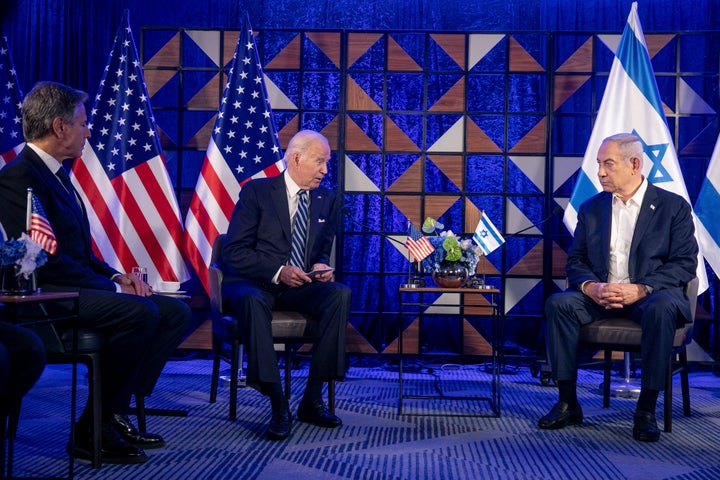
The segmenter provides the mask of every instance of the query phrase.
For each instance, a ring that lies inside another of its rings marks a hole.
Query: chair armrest
[[[218,265],[214,263],[210,265],[208,272],[209,290],[209,297],[211,309],[211,313],[214,318],[219,318],[223,315],[222,300],[222,287],[223,273],[218,266]]]

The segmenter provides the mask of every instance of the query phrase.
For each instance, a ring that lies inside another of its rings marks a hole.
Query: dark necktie
[[[65,168],[61,167],[55,174],[58,178],[67,192],[73,197],[84,215],[85,213],[84,206],[81,201],[76,191],[73,186],[68,174]]]
[[[307,232],[308,214],[308,196],[305,190],[298,191],[298,208],[294,220],[294,224],[292,230],[292,244],[290,264],[300,268],[305,269],[305,252]]]

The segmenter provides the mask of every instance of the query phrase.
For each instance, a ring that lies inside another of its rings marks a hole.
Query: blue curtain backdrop
[[[23,93],[39,80],[61,81],[95,94],[123,10],[127,9],[138,49],[146,61],[166,39],[141,33],[144,28],[165,28],[169,37],[173,28],[239,29],[246,11],[255,30],[263,32],[258,41],[267,62],[299,31],[391,32],[409,55],[422,59],[430,42],[423,34],[467,32],[511,32],[549,71],[558,66],[548,56],[570,54],[582,44],[561,45],[560,37],[580,32],[620,34],[625,24],[632,0],[491,0],[485,1],[417,0],[302,1],[298,0],[243,1],[151,0],[5,0],[0,7],[0,27],[8,40]],[[686,80],[717,113],[697,118],[678,116],[669,119],[671,130],[684,121],[676,137],[678,151],[693,142],[699,131],[708,131],[703,147],[687,152],[680,162],[692,201],[697,194],[718,129],[718,31],[720,8],[717,1],[658,0],[638,2],[643,32],[698,34],[696,56],[666,48],[653,62],[655,71],[674,72],[677,57],[683,54],[685,71],[699,72],[698,78]],[[518,229],[505,228],[506,205],[510,203],[534,223],[551,213],[554,197],[571,195],[572,178],[553,193],[532,183],[509,158],[509,148],[497,154],[472,152],[463,159],[464,185],[459,186],[442,173],[443,167],[426,160],[421,192],[429,197],[456,194],[483,208],[506,234]],[[353,325],[380,353],[397,336],[393,317],[397,310],[396,288],[403,278],[407,260],[381,238],[345,221],[345,239],[341,246],[341,268],[354,292]],[[385,106],[392,121],[417,146],[437,140],[456,118],[451,115],[420,116],[413,114],[437,101],[464,74],[440,52],[427,56],[427,92],[422,74],[390,73],[377,82],[385,67],[383,55],[368,55],[345,71],[371,99]],[[510,112],[515,116],[467,114],[496,144],[512,146],[547,113],[548,76],[527,74],[513,77],[505,86],[491,75],[467,75],[467,90],[487,93],[467,97],[467,112]],[[491,259],[501,274],[492,281],[508,290],[503,278],[515,275],[519,282],[539,274],[511,268],[537,246],[543,247],[542,285],[516,305],[507,319],[508,342],[536,349],[543,299],[553,291],[552,280],[562,276],[548,259],[553,244],[566,250],[570,240],[558,217],[548,224],[553,235],[517,237]],[[582,87],[571,100],[556,109],[550,152],[525,158],[526,163],[553,156],[582,156],[592,123],[587,105],[597,105],[605,77],[600,76],[593,87]],[[345,81],[321,55],[307,54],[304,91],[294,93],[317,111],[302,113],[302,128],[324,128],[339,107],[339,89]],[[403,234],[408,219],[398,206],[406,197],[366,193],[344,196],[352,216],[374,230],[390,234]],[[352,161],[384,194],[416,163],[418,154],[399,151],[379,154],[368,152],[352,153]],[[171,173],[177,182],[180,199],[193,189],[205,146],[191,153],[165,149]],[[457,347],[460,331],[441,317],[427,336],[436,342],[428,348],[443,351]],[[370,138],[380,144],[385,133],[382,113],[352,113],[347,116]],[[169,107],[178,95],[173,89],[165,100],[162,89],[152,101],[159,122],[171,121],[180,111]],[[458,203],[443,213],[443,222],[455,231],[469,231],[462,222],[465,205]],[[670,73],[657,79],[665,103],[674,110],[675,77]],[[182,88],[200,86],[217,72],[186,72]],[[599,53],[592,71],[608,72],[613,54]],[[343,186],[339,154],[327,181],[333,186]],[[270,68],[265,71],[279,86],[294,73]],[[214,114],[210,111],[183,111],[187,123],[194,114],[203,123]],[[280,129],[294,118],[295,112],[275,111]],[[492,71],[507,70],[504,57],[498,56]],[[557,44],[552,50],[544,42],[551,36]],[[710,295],[704,304],[711,310]]]

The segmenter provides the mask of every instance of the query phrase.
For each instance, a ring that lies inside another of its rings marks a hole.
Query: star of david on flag
[[[694,207],[698,220],[696,224],[701,252],[717,276],[720,276],[720,136],[719,136],[713,151],[706,175]]]
[[[189,279],[182,249],[182,227],[179,208],[166,166],[139,59],[129,24],[129,14],[126,9],[117,32],[103,77],[90,114],[89,127],[92,133],[86,144],[81,158],[74,160],[72,180],[85,205],[91,228],[94,249],[97,255],[118,271],[129,273],[134,266],[147,267],[149,283],[157,288],[160,281],[183,282]]]
[[[242,185],[253,178],[272,177],[284,171],[284,163],[268,97],[260,62],[249,20],[246,16],[236,47],[228,74],[229,78],[224,91],[210,141],[185,221],[185,249],[189,259],[206,291],[208,291],[208,272],[214,239],[220,233],[225,233]]]
[[[565,226],[573,234],[577,223],[577,212],[584,201],[602,190],[597,174],[597,153],[602,142],[605,138],[618,133],[629,132],[638,136],[644,145],[643,174],[651,183],[681,196],[689,202],[689,198],[666,119],[637,11],[637,1],[633,3],[613,61],[605,90],[577,180],[563,219]],[[708,285],[703,259],[699,258],[697,274],[699,281],[699,292],[704,291]]]
[[[22,126],[21,106],[22,96],[13,64],[6,38],[0,34],[0,168],[15,158],[24,145]]]
[[[486,256],[499,247],[505,242],[504,238],[489,218],[483,210],[483,212],[473,235],[473,239],[483,251],[484,255]]]

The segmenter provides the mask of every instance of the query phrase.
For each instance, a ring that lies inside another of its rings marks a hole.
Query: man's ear
[[[64,130],[65,128],[64,122],[61,117],[57,117],[53,120],[52,125],[52,129],[56,136],[60,137],[64,134]]]

